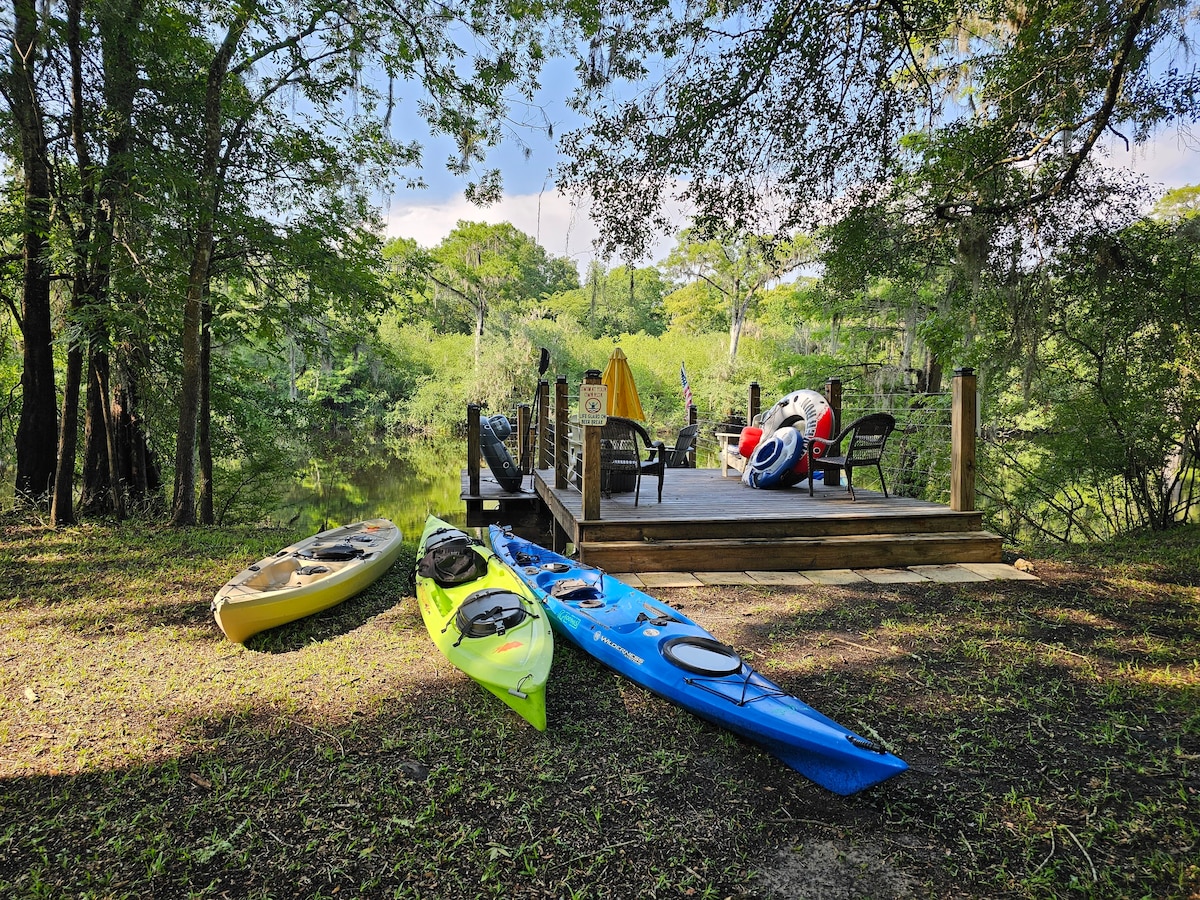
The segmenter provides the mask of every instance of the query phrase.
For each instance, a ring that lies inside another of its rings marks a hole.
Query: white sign
[[[607,385],[602,384],[581,384],[580,388],[579,409],[579,421],[581,426],[601,426],[607,423]]]

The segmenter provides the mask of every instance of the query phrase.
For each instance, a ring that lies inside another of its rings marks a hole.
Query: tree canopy
[[[502,187],[498,171],[486,168],[487,154],[507,129],[511,101],[531,98],[554,34],[551,9],[498,3],[335,4],[314,0],[280,6],[254,2],[218,9],[184,0],[153,5],[137,0],[98,4],[85,0],[38,4],[19,0],[4,34],[13,50],[0,72],[2,150],[21,167],[23,178],[4,185],[14,211],[22,272],[8,301],[23,335],[22,393],[16,443],[18,494],[36,502],[55,491],[55,521],[70,521],[78,405],[86,405],[84,498],[106,493],[119,517],[127,451],[116,442],[114,409],[142,420],[142,412],[127,405],[149,393],[131,380],[153,374],[168,409],[176,410],[173,519],[182,525],[193,521],[195,499],[211,515],[210,395],[213,334],[228,321],[244,325],[252,306],[226,302],[225,285],[251,282],[263,324],[296,308],[297,291],[319,302],[329,284],[358,301],[382,293],[360,276],[377,263],[379,223],[368,197],[372,189],[421,184],[422,148],[408,136],[393,136],[392,115],[403,104],[455,148],[446,163],[475,200],[495,199]],[[53,356],[54,283],[71,284],[67,314],[70,349],[60,414]],[[90,471],[106,489],[89,489]],[[110,364],[119,370],[118,385],[109,380]]]
[[[834,205],[871,197],[897,183],[929,214],[949,220],[977,215],[1002,216],[1057,201],[1072,190],[1107,134],[1139,143],[1167,125],[1188,125],[1196,119],[1198,75],[1175,62],[1195,30],[1195,5],[1142,0],[858,4],[835,0],[683,5],[657,0],[608,9],[587,32],[590,42],[580,64],[582,85],[574,100],[588,123],[565,137],[564,183],[596,197],[595,211],[607,245],[644,253],[651,229],[668,225],[663,212],[672,198],[695,210],[696,225],[706,233],[729,227],[756,233],[786,233],[829,218]]]

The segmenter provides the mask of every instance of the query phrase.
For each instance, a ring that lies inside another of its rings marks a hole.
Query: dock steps
[[[709,540],[683,539],[582,543],[579,548],[582,561],[611,572],[729,570],[792,571],[853,567],[902,567],[931,564],[999,562],[1001,558],[1001,538],[984,531],[955,531],[849,535],[828,535],[821,537],[780,537]]]

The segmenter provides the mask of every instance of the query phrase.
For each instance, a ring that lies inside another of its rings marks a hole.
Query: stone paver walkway
[[[666,572],[618,573],[612,576],[637,589],[654,588],[747,585],[784,586],[918,583],[923,582],[958,583],[1004,580],[1039,580],[1036,576],[1004,563],[963,563],[947,565],[922,565],[905,568],[891,568],[816,570],[800,572],[773,571],[672,573]]]

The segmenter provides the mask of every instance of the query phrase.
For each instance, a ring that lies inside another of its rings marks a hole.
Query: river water
[[[303,476],[268,516],[272,522],[293,524],[306,533],[374,517],[387,517],[399,526],[406,540],[416,540],[422,533],[427,516],[432,514],[460,527],[465,524],[466,507],[461,499],[461,471],[466,465],[466,447],[462,438],[437,440],[421,437],[391,437],[381,441],[345,443],[311,459]]]

